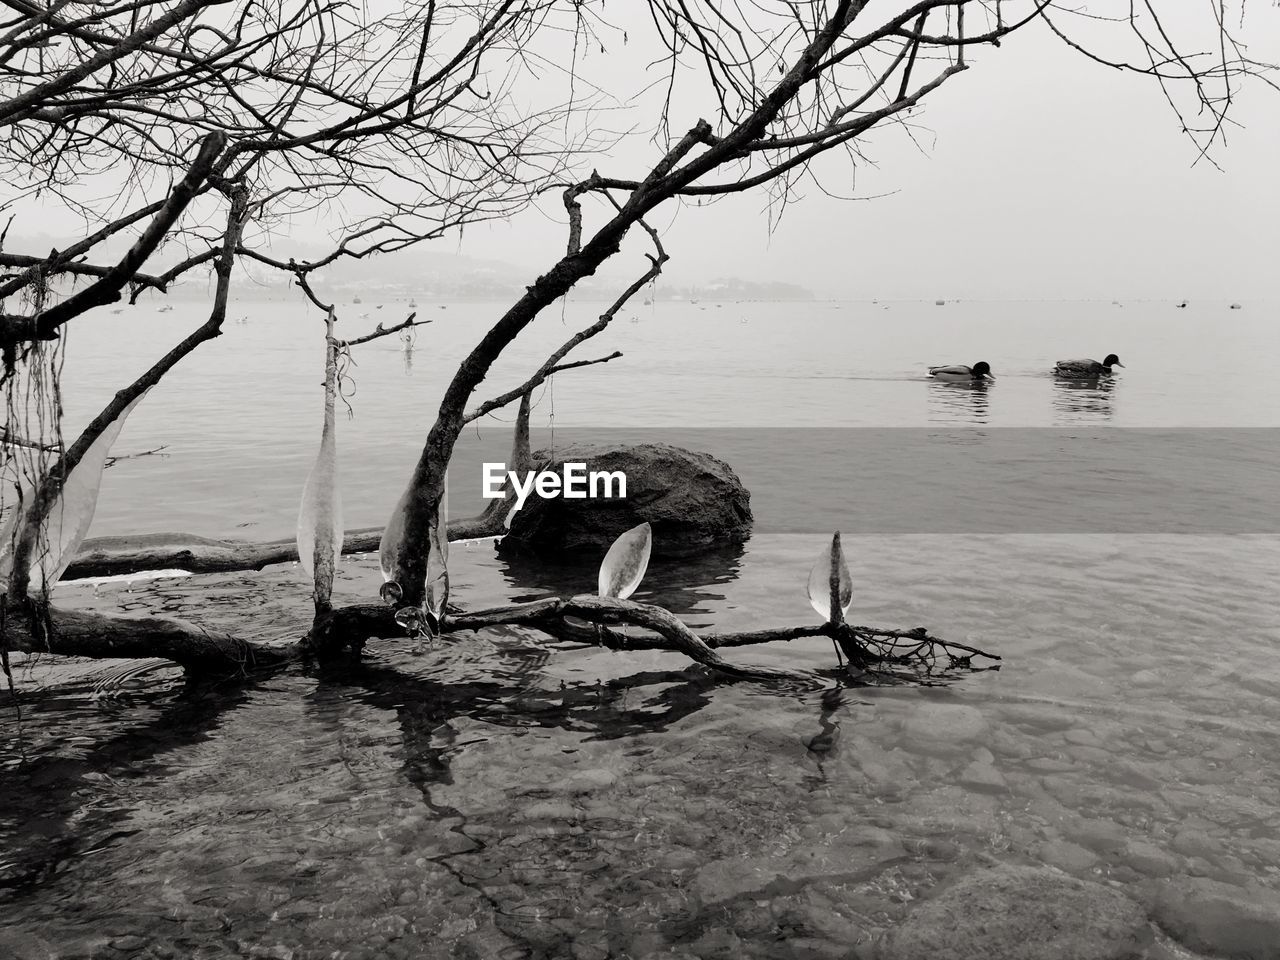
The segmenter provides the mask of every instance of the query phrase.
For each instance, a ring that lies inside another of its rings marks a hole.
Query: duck
[[[984,361],[979,361],[971,367],[963,365],[948,365],[929,367],[929,375],[937,380],[945,382],[984,382],[986,378],[993,380],[997,378],[991,373],[989,364]]]
[[[1112,374],[1112,367],[1118,366],[1124,368],[1117,355],[1113,354],[1108,354],[1102,363],[1089,359],[1063,360],[1056,363],[1054,371],[1055,376],[1073,379],[1095,379],[1102,376],[1108,376]]]

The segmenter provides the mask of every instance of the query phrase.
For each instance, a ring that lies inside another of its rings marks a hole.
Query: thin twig
[[[335,340],[338,348],[347,348],[368,342],[411,328],[428,324],[432,320],[415,321],[416,312],[410,314],[407,319],[396,325],[386,329],[381,323],[369,334],[345,340]]]
[[[161,452],[167,449],[168,445],[166,444],[155,448],[143,451],[127,454],[108,456],[104,463],[104,469],[108,468],[123,460],[137,459],[148,456],[157,455],[164,457],[169,456]]]

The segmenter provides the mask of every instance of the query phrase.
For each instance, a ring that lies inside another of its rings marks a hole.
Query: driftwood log
[[[195,573],[213,573],[260,569],[273,564],[298,561],[297,544],[293,538],[264,542],[251,542],[216,539],[185,533],[156,533],[141,535],[106,537],[86,539],[75,560],[68,567],[63,579],[67,580],[135,574],[154,570],[177,569]],[[501,512],[494,510],[487,514],[450,521],[448,528],[449,540],[454,541],[495,536],[503,532]],[[343,554],[377,552],[382,532],[381,526],[346,531],[343,544]],[[502,506],[504,501],[496,500],[495,504]]]
[[[158,533],[142,535],[88,538],[62,577],[67,580],[136,574],[147,571],[177,569],[195,573],[214,573],[261,569],[272,564],[293,562],[299,559],[297,543],[293,538],[258,543],[210,538],[186,533]],[[447,531],[450,542],[496,536],[504,533],[504,525],[511,498],[495,499],[478,516],[449,520]],[[522,473],[532,469],[530,429],[531,396],[539,381],[521,395],[513,432],[512,446],[509,459],[510,469]],[[368,527],[345,531],[342,554],[376,552],[379,548],[383,527]],[[377,333],[380,337],[403,325]]]
[[[907,631],[832,623],[732,633],[696,633],[667,610],[649,604],[585,595],[470,611],[452,608],[442,627],[442,636],[506,625],[532,628],[558,641],[597,646],[619,651],[662,650],[680,653],[725,676],[754,680],[824,682],[815,672],[734,664],[718,652],[724,649],[811,637],[829,637],[844,654],[854,675],[897,676],[916,667],[970,667],[974,656],[998,662],[1001,658],[970,646],[935,638],[922,627]],[[406,629],[395,621],[395,608],[381,604],[359,604],[337,608],[317,617],[309,634],[295,642],[262,644],[176,620],[156,617],[118,617],[53,608],[28,601],[4,606],[1,625],[9,651],[106,658],[166,658],[197,674],[221,679],[238,678],[311,656],[324,660],[359,654],[369,639],[405,639]],[[610,626],[625,625],[641,629],[624,632]]]
[[[212,676],[245,675],[258,668],[279,665],[299,657],[303,651],[303,644],[267,645],[252,643],[218,631],[210,631],[182,621],[158,617],[117,617],[45,606],[29,601],[0,607],[0,627],[9,651],[101,658],[169,659],[193,673]]]

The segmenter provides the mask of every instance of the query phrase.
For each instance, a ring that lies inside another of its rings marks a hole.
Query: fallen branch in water
[[[680,653],[723,675],[742,679],[820,684],[827,680],[813,671],[736,664],[724,658],[717,650],[813,637],[832,637],[857,656],[856,670],[876,676],[894,668],[941,660],[944,668],[970,668],[973,656],[1000,662],[1000,657],[975,648],[933,637],[922,626],[909,631],[829,623],[733,633],[697,633],[661,607],[624,600],[584,595],[565,599],[555,598],[474,611],[452,610],[441,627],[445,635],[511,625],[537,630],[556,640],[626,652],[656,650]],[[312,653],[323,660],[361,651],[369,639],[404,639],[407,631],[395,619],[395,609],[384,604],[360,604],[338,608],[317,619],[310,636],[295,642],[262,644],[176,620],[156,617],[118,617],[10,602],[0,613],[1,625],[10,651],[96,658],[166,658],[203,677],[238,679],[260,669],[278,667]],[[623,632],[610,627],[621,624],[643,628],[641,632]]]
[[[681,653],[719,672],[748,679],[816,681],[820,678],[812,672],[736,665],[724,659],[716,650],[812,637],[827,637],[839,643],[854,670],[875,674],[885,667],[919,667],[970,668],[975,656],[998,663],[1002,658],[977,648],[932,636],[923,626],[908,630],[830,623],[741,632],[697,634],[667,611],[655,606],[610,598],[582,595],[566,599],[554,598],[474,611],[452,610],[440,628],[443,635],[502,626],[521,626],[535,629],[558,640],[602,647],[618,651],[664,650]],[[381,604],[361,604],[338,608],[317,621],[307,642],[320,657],[332,657],[345,650],[358,654],[368,639],[405,638],[407,630],[394,619],[395,609]],[[626,633],[609,628],[611,624],[626,624],[646,628],[644,633]]]
[[[297,659],[303,651],[301,643],[274,645],[258,644],[181,621],[157,617],[118,617],[60,609],[31,601],[0,606],[0,628],[9,651],[95,658],[168,659],[201,676],[240,677],[257,668],[279,665]]]
[[[612,597],[583,595],[470,611],[451,607],[440,629],[442,635],[510,626],[534,629],[556,640],[624,652],[656,650],[680,653],[720,674],[741,679],[800,682],[809,685],[827,682],[814,671],[736,664],[719,654],[719,650],[813,637],[829,637],[844,651],[854,675],[903,677],[900,669],[971,669],[973,657],[984,657],[997,665],[1001,658],[977,648],[931,636],[925,627],[902,630],[830,622],[741,632],[699,634],[662,607]],[[10,603],[0,610],[0,628],[11,651],[100,658],[166,658],[203,677],[240,678],[257,669],[277,667],[310,654],[324,660],[361,653],[369,639],[406,639],[407,629],[396,620],[396,609],[386,604],[359,604],[336,608],[316,617],[309,635],[297,642],[261,644],[175,620],[155,617],[114,617],[42,606],[35,602]],[[619,624],[642,628],[639,632],[612,629]]]
[[[212,573],[262,569],[272,564],[298,561],[297,543],[294,538],[263,542],[250,542],[207,538],[185,533],[157,533],[136,536],[94,538],[85,540],[76,558],[64,573],[63,579],[68,580],[134,574],[146,571],[179,569],[193,573]],[[448,529],[449,539],[453,541],[495,536],[503,532],[502,520],[481,516],[450,521]],[[383,527],[368,527],[345,532],[342,554],[377,552]]]

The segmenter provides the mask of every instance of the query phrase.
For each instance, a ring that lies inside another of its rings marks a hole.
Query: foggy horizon
[[[972,68],[936,92],[912,116],[912,137],[896,125],[871,133],[855,166],[842,154],[820,157],[814,166],[825,187],[858,199],[831,199],[806,177],[771,230],[768,193],[751,191],[702,204],[685,200],[659,212],[655,224],[671,257],[657,284],[688,285],[718,277],[750,277],[801,285],[823,299],[1143,299],[1256,300],[1274,297],[1275,226],[1280,216],[1280,186],[1272,171],[1280,152],[1280,131],[1269,89],[1248,88],[1237,95],[1226,140],[1203,159],[1151,78],[1117,72],[1083,58],[1038,24],[997,48],[975,51]],[[476,223],[417,249],[509,263],[531,280],[552,265],[565,243],[564,212],[557,194],[509,219]],[[1280,7],[1248,7],[1237,32],[1255,60],[1280,60]],[[611,175],[630,175],[656,157],[654,142],[638,131],[582,163]],[[56,205],[19,203],[7,248],[19,252],[34,220],[52,235],[77,236],[78,223]],[[614,78],[619,98],[644,70],[627,59],[643,40],[601,58],[585,51],[578,71],[596,80]],[[644,266],[643,245],[634,236],[600,274],[628,280]],[[323,217],[298,217],[288,235],[313,235],[330,226]],[[269,248],[285,252],[293,242],[282,235]],[[637,108],[640,127],[653,119]],[[588,224],[600,213],[588,207]]]

